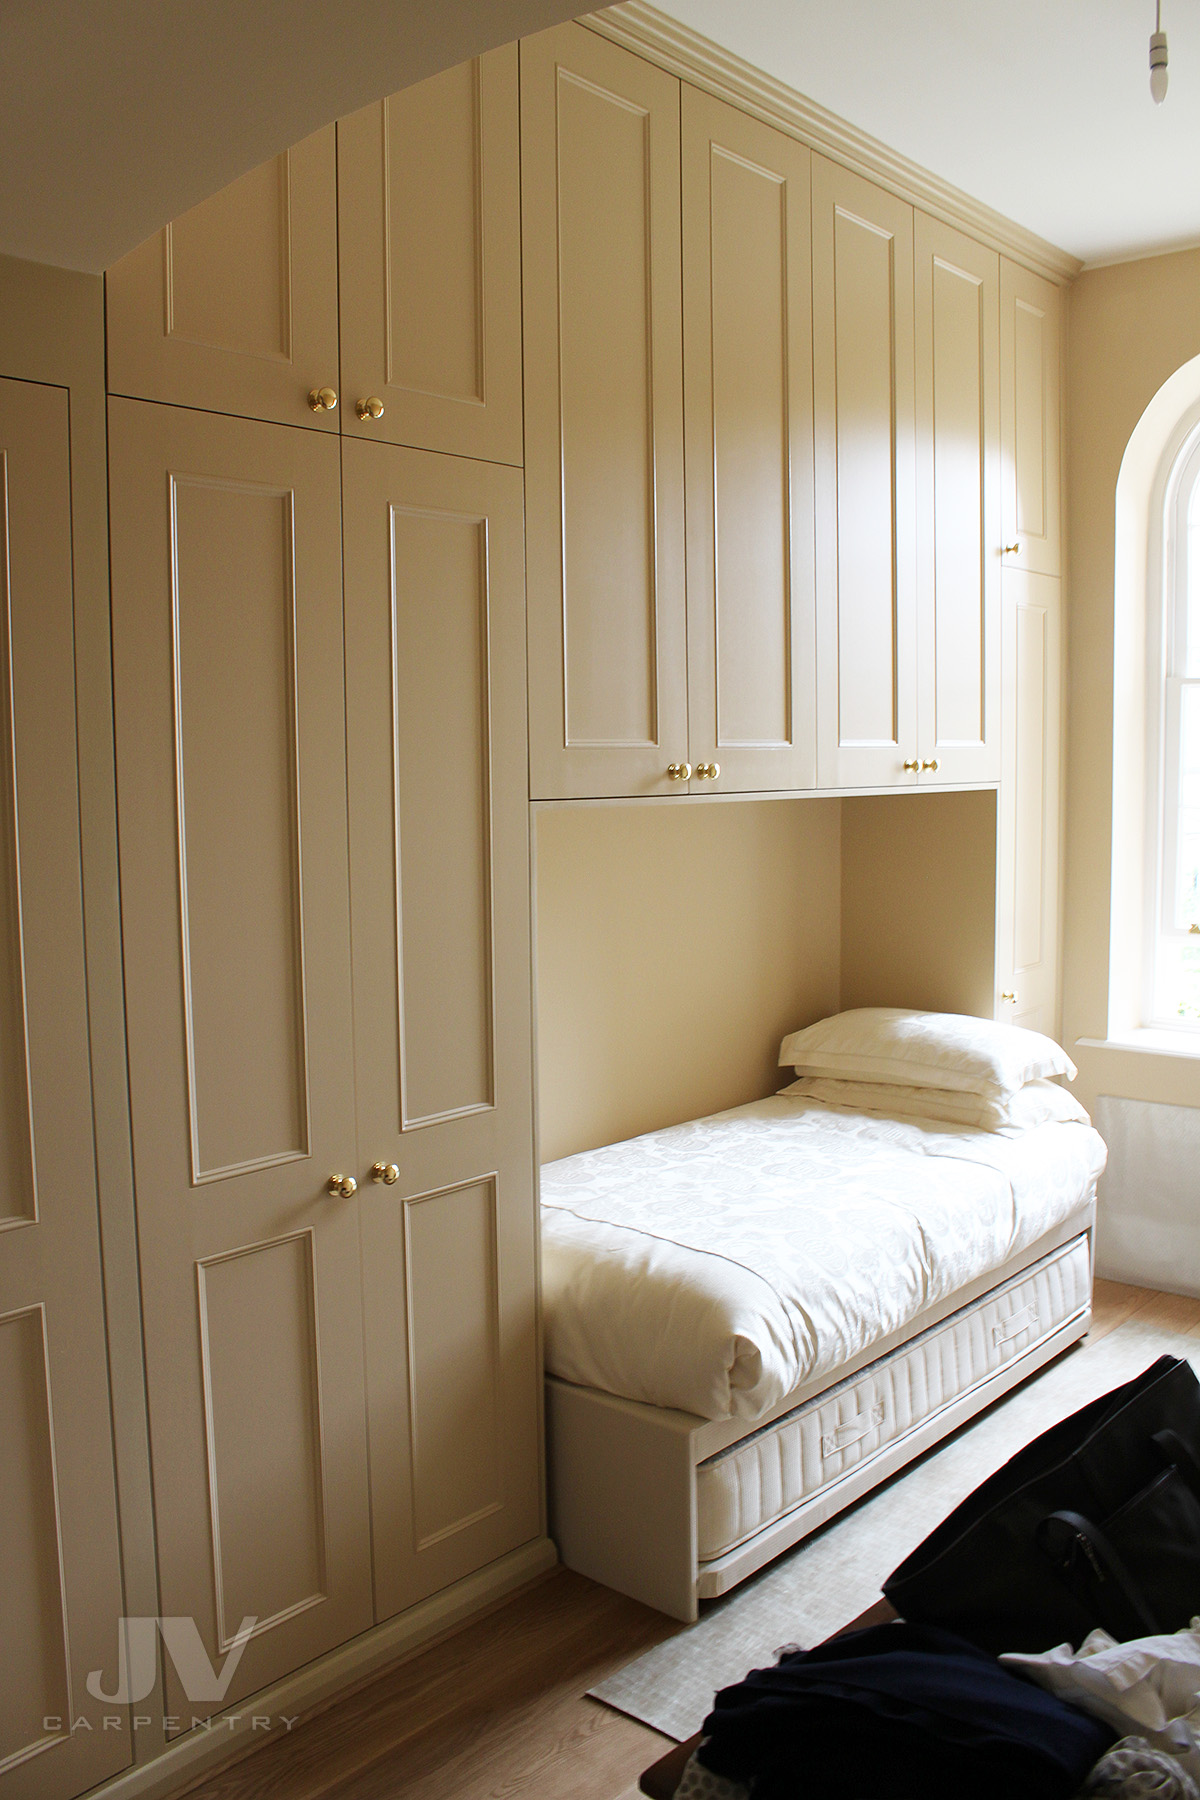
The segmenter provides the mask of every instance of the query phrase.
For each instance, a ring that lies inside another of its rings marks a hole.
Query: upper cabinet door
[[[531,786],[534,796],[633,795],[674,791],[667,767],[687,768],[686,627],[683,558],[683,472],[678,80],[572,23],[535,36],[521,44],[523,249]]]
[[[1060,574],[1061,454],[1061,291],[1055,285],[1003,258],[1001,265],[1001,366],[1003,474],[1003,552],[1005,566],[1052,575]]]
[[[516,465],[522,462],[518,98],[517,48],[514,43],[437,75],[341,121],[337,128],[343,432]]]
[[[811,153],[795,140],[685,85],[682,118],[685,385],[687,430],[689,732],[693,764],[719,766],[718,789],[812,788],[816,779],[810,183]]]
[[[336,431],[338,376],[337,228],[334,127],[330,126],[251,172],[172,222],[107,273],[108,383],[110,392],[247,417]]]
[[[813,252],[818,648],[818,777],[821,786],[895,786],[917,780],[913,288],[913,208],[823,157],[813,156]]]
[[[999,421],[999,256],[949,227],[918,212],[915,221],[915,283],[918,476],[918,744],[922,783],[998,780],[1000,773],[1000,669],[1001,663]]]

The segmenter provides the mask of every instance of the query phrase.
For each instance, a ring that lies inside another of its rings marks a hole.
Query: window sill
[[[1103,1039],[1082,1038],[1076,1041],[1077,1047],[1089,1049],[1112,1050],[1200,1060],[1200,1030],[1175,1030],[1147,1028],[1138,1028]]]

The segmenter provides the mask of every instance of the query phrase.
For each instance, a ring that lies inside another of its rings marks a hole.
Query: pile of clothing
[[[876,1800],[1015,1800],[1200,1800],[1200,1617],[1185,1631],[1118,1644],[1103,1631],[1093,1631],[1076,1652],[1067,1644],[1040,1655],[994,1655],[940,1628],[896,1621],[845,1635],[808,1651],[787,1651],[772,1668],[751,1671],[743,1681],[718,1693],[675,1800]]]

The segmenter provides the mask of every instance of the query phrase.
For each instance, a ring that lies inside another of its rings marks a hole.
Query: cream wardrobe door
[[[1003,258],[1001,262],[1001,357],[1003,473],[1003,537],[1005,566],[1057,576],[1061,565],[1061,373],[1062,296],[1059,287]]]
[[[810,152],[796,141],[685,85],[682,122],[685,383],[687,447],[687,558],[690,757],[694,765],[721,771],[696,785],[736,790],[813,787],[816,779],[813,533]]]
[[[521,42],[523,263],[525,361],[531,792],[538,797],[642,794],[674,791],[668,768],[685,769],[688,753],[684,571],[678,80],[583,28],[570,23]]]
[[[519,153],[517,47],[513,43],[428,79],[338,123],[338,212],[343,400],[342,429],[349,434],[515,464],[522,462]]]
[[[959,232],[919,212],[915,216],[915,286],[918,506],[918,743],[922,782],[987,782],[1000,777],[1001,631],[1000,588],[999,257]]]
[[[114,667],[130,1079],[152,1457],[162,1612],[193,1617],[210,1658],[219,1663],[245,1618],[257,1621],[224,1704],[230,1704],[363,1629],[371,1620],[358,1202],[326,1191],[330,1175],[352,1175],[355,1145],[346,850],[338,445],[321,435],[115,399],[110,405]],[[194,1705],[168,1669],[170,1710],[187,1722],[212,1706]]]
[[[109,270],[106,277],[108,384],[110,392],[336,432],[338,411],[311,409],[309,391],[338,388],[337,235],[334,127],[330,126],[250,172],[171,223]]]
[[[1060,883],[1061,692],[1062,621],[1060,583],[1055,578],[1006,569],[1003,584],[1006,675],[1003,778],[999,797],[997,990],[996,1017],[1057,1036]]]
[[[910,206],[821,156],[813,155],[814,380],[816,467],[818,707],[818,778],[821,786],[912,784],[917,779],[913,294],[913,212]]]
[[[65,1800],[123,1768],[131,1759],[127,1715],[89,1696],[86,1677],[96,1667],[115,1673],[122,1604],[94,1165],[80,877],[74,690],[68,397],[62,389],[0,380],[0,979],[0,1561],[0,1795],[5,1800]],[[103,1714],[115,1715],[119,1729],[104,1730]]]
[[[359,1146],[364,1169],[379,1164],[363,1195],[363,1258],[377,1615],[386,1617],[538,1534],[540,1515],[535,1214],[531,1094],[529,872],[527,831],[521,479],[513,469],[383,446],[344,444],[348,729]]]

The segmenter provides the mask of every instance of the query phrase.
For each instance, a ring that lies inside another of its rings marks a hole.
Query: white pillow
[[[778,1062],[792,1065],[798,1074],[957,1090],[1001,1100],[1034,1079],[1063,1074],[1074,1080],[1077,1070],[1065,1052],[1048,1037],[1027,1029],[966,1015],[934,1013],[894,1008],[858,1008],[829,1017],[784,1038]]]
[[[802,1077],[780,1091],[783,1096],[814,1099],[823,1103],[895,1117],[916,1118],[992,1130],[1029,1130],[1050,1122],[1075,1122],[1090,1124],[1089,1116],[1072,1094],[1051,1080],[1034,1079],[1005,1100],[991,1100],[957,1090],[850,1081],[819,1077]]]

